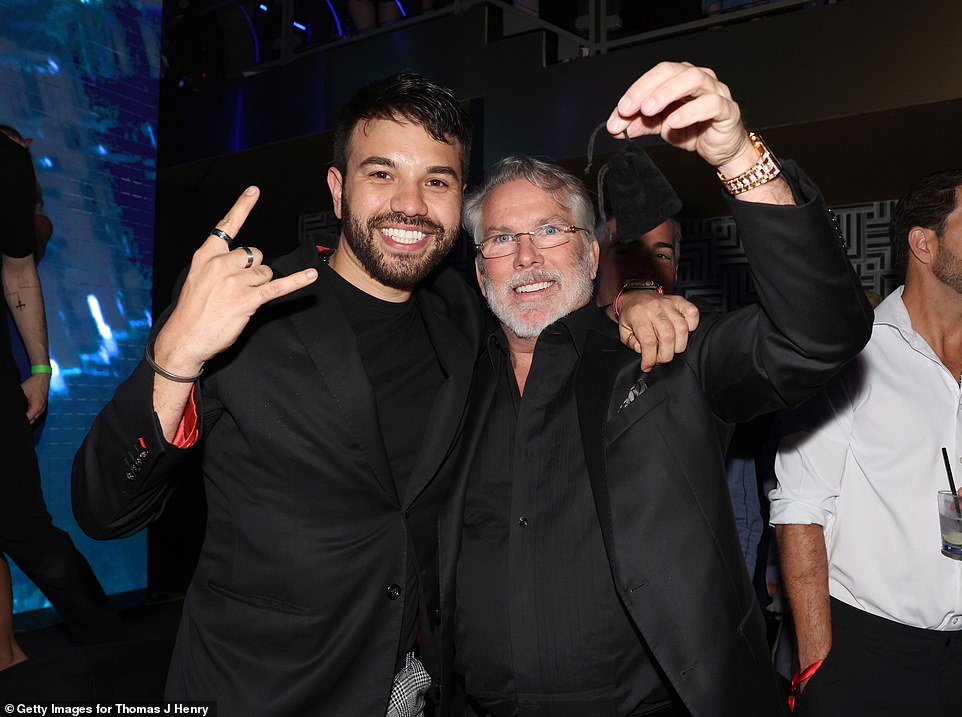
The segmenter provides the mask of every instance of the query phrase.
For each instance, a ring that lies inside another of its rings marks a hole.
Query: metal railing
[[[387,25],[369,28],[354,34],[342,32],[339,36],[316,43],[303,43],[304,26],[298,22],[296,9],[298,0],[274,0],[270,4],[273,9],[280,8],[276,53],[268,60],[253,63],[239,69],[242,75],[260,73],[310,55],[321,53],[346,45],[360,42],[404,28],[434,20],[445,15],[461,13],[480,5],[498,8],[508,23],[521,24],[527,29],[540,29],[579,48],[582,54],[597,55],[626,47],[733,23],[746,21],[756,17],[798,9],[815,4],[812,0],[776,0],[671,25],[626,33],[626,27],[609,30],[610,12],[617,9],[617,0],[586,0],[586,21],[584,34],[545,20],[502,0],[453,0],[442,7],[404,17]],[[169,33],[185,32],[187,23],[201,21],[208,16],[240,9],[249,18],[248,8],[257,9],[259,3],[234,0],[215,0],[193,10],[189,18],[174,19],[164,30]],[[317,2],[314,6],[326,6],[332,14],[337,15],[335,7],[331,2]],[[843,0],[822,0],[829,2],[838,2]],[[255,27],[249,23],[253,34]]]

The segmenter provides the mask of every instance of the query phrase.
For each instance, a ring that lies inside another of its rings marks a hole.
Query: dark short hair
[[[342,109],[334,129],[334,165],[342,172],[346,171],[347,155],[352,134],[358,123],[374,120],[406,121],[421,127],[435,140],[449,144],[459,143],[460,149],[462,179],[466,180],[470,156],[472,133],[470,119],[450,89],[441,86],[416,73],[401,72],[370,84],[359,90]]]
[[[904,275],[908,260],[908,233],[915,226],[931,229],[939,235],[943,233],[948,215],[957,208],[957,189],[962,186],[962,169],[949,169],[927,175],[916,181],[899,200],[894,210],[891,222],[890,235],[893,262],[896,269]]]

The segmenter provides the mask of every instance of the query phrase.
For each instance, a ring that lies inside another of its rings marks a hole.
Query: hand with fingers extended
[[[609,316],[619,323],[619,335],[624,344],[641,355],[640,367],[644,371],[650,371],[656,364],[670,362],[676,355],[686,350],[690,333],[697,328],[700,317],[699,309],[692,303],[680,296],[660,294],[652,291],[637,290],[624,292],[619,295],[617,317],[614,312],[614,305],[608,309]]]
[[[168,373],[178,376],[194,376],[200,373],[204,363],[231,346],[238,338],[252,316],[263,304],[312,283],[317,277],[316,269],[311,268],[274,280],[272,269],[262,263],[263,255],[257,248],[244,246],[231,250],[229,244],[241,229],[259,195],[257,187],[249,187],[241,196],[194,254],[185,282],[170,317],[157,336],[154,346],[154,361]]]

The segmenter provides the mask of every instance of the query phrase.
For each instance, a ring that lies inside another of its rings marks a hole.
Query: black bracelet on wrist
[[[145,360],[154,372],[168,380],[180,383],[192,383],[198,379],[203,373],[203,368],[195,376],[182,376],[171,373],[160,366],[156,363],[153,357],[153,344],[149,343],[145,346],[144,355]]]

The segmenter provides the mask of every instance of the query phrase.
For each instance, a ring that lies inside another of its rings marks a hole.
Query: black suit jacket
[[[782,207],[730,202],[753,273],[761,304],[722,316],[704,314],[684,353],[668,364],[658,366],[647,376],[644,392],[622,410],[622,404],[640,375],[637,355],[620,345],[614,324],[598,308],[590,328],[582,327],[583,344],[576,380],[576,398],[590,483],[612,571],[613,587],[671,684],[693,716],[769,717],[786,711],[784,692],[780,689],[768,651],[763,619],[746,572],[726,484],[724,454],[733,424],[786,405],[797,405],[824,384],[868,340],[872,313],[815,188],[789,164],[786,168],[802,207]],[[442,526],[442,620],[445,650],[444,710],[449,708],[456,566],[466,481],[464,470]],[[478,365],[463,459],[465,467],[471,462],[474,441],[493,397],[490,362],[482,356]]]
[[[196,395],[202,430],[200,449],[208,506],[205,542],[185,602],[166,691],[171,699],[216,700],[222,715],[332,716],[384,715],[399,645],[409,538],[419,569],[424,659],[435,676],[437,659],[431,638],[438,615],[437,514],[451,487],[452,458],[460,436],[480,328],[478,301],[462,278],[447,270],[427,281],[415,294],[445,377],[430,416],[410,416],[426,423],[424,441],[405,496],[397,495],[380,431],[373,394],[359,356],[353,334],[332,287],[321,277],[313,285],[262,308],[233,347],[207,364]],[[185,452],[165,442],[151,407],[152,372],[141,363],[96,420],[74,462],[73,506],[82,529],[97,538],[131,535],[159,516],[178,478],[178,465]],[[315,249],[304,246],[273,264],[277,276],[319,263]]]

